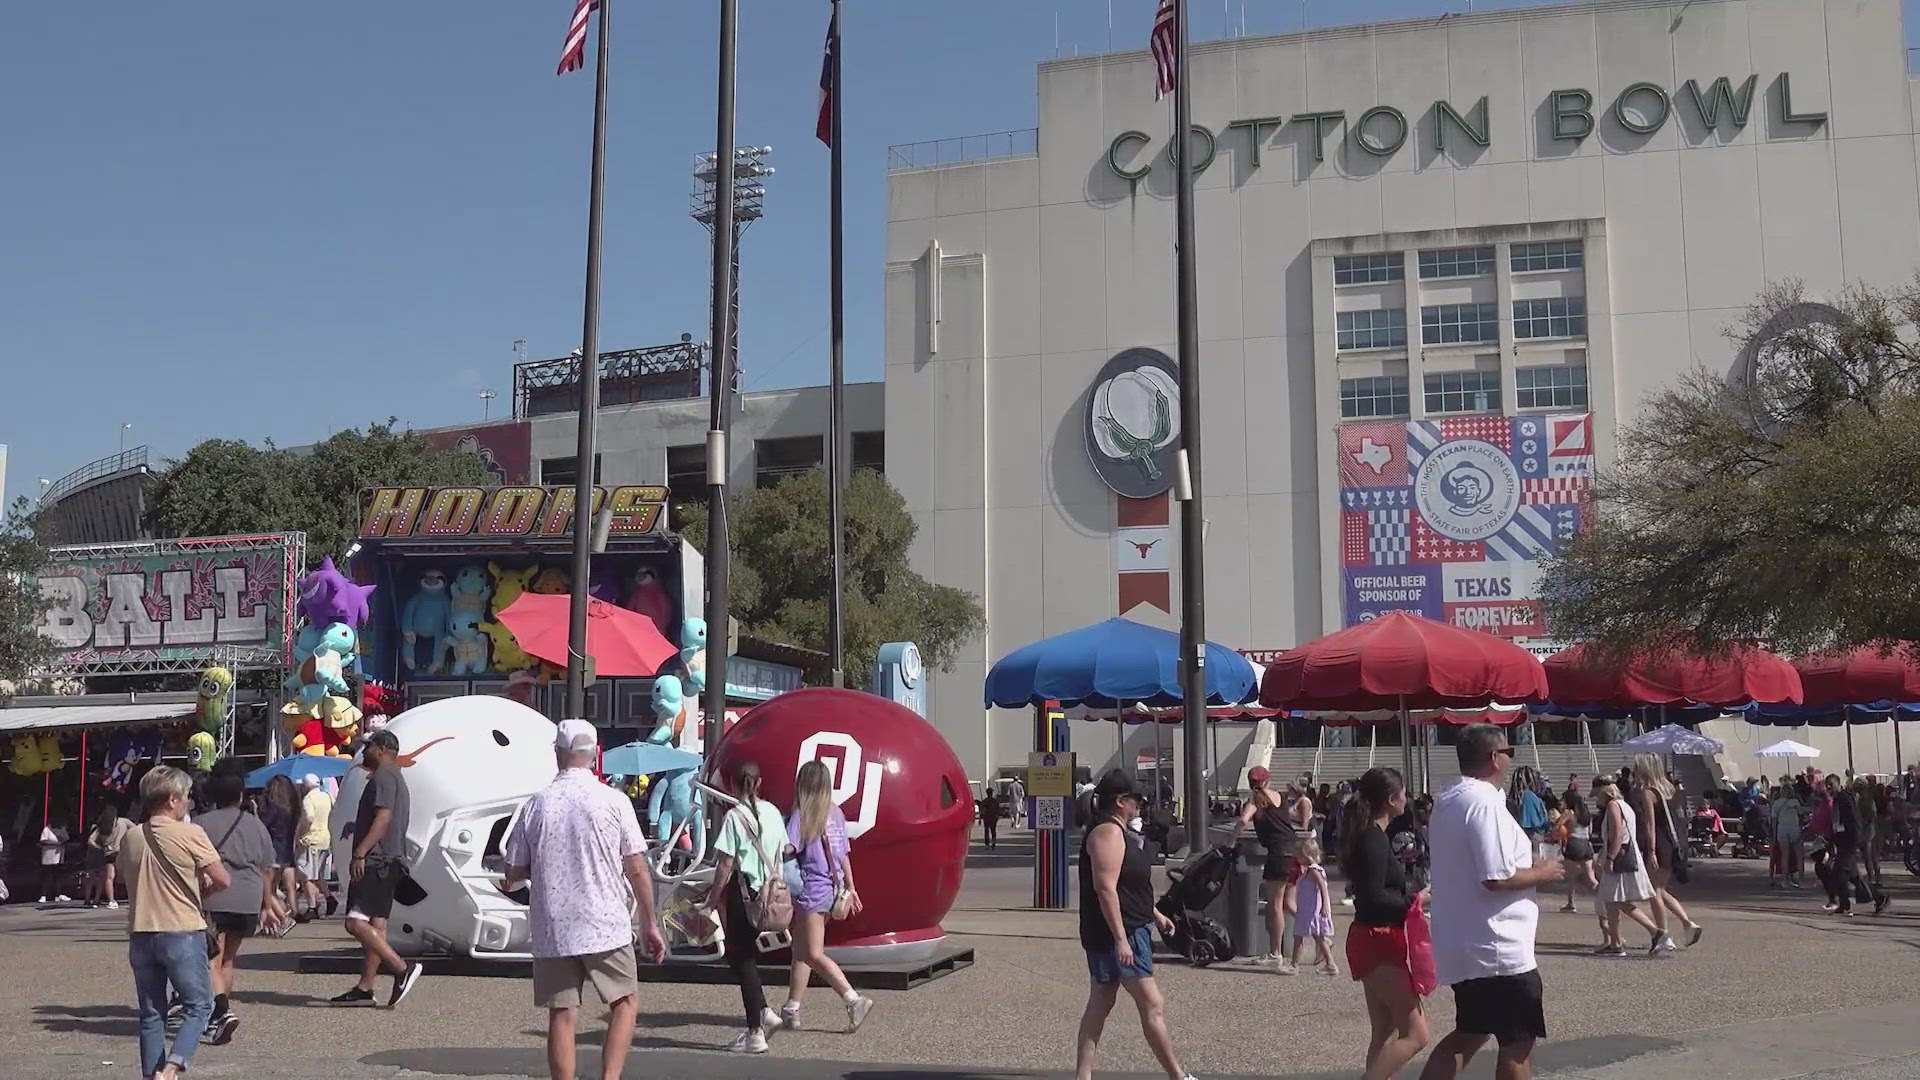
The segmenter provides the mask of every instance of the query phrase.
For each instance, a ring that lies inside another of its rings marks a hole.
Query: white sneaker
[[[779,1027],[785,1030],[797,1030],[797,1019],[800,1009],[790,1004],[779,1010]]]
[[[865,996],[861,996],[846,1002],[848,1020],[847,1033],[851,1034],[857,1031],[875,1004],[871,998]]]
[[[770,1036],[785,1025],[781,1014],[769,1008],[763,1007],[760,1020],[760,1028],[766,1036]]]
[[[117,910],[121,907],[116,900],[110,900],[106,905],[107,909],[112,910]]]
[[[54,898],[54,902],[59,903],[67,903],[71,902],[71,897],[61,893]]]
[[[1277,974],[1284,976],[1296,976],[1299,972],[1297,965],[1289,959],[1282,958],[1276,965]]]
[[[768,1041],[765,1033],[760,1027],[745,1031],[734,1039],[727,1047],[728,1052],[750,1054],[765,1054],[768,1050]]]
[[[47,904],[52,902],[49,896],[43,895],[38,902],[42,904]],[[1832,910],[1831,904],[1828,910]]]
[[[1317,965],[1317,969],[1320,974],[1330,977],[1337,977],[1340,973],[1336,963],[1329,961],[1324,963]]]

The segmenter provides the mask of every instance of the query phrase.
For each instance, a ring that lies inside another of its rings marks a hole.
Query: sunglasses
[[[1510,756],[1514,755],[1514,749],[1510,746],[1493,749],[1492,753]]]

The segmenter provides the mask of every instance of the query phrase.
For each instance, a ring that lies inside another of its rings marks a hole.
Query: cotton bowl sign
[[[300,533],[261,536],[200,538],[51,549],[51,563],[36,577],[39,594],[50,606],[37,629],[63,649],[62,666],[91,674],[124,671],[195,671],[217,661],[245,667],[283,666],[292,635],[290,603],[304,548]]]

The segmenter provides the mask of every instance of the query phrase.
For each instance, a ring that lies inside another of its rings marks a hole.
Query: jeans
[[[210,1017],[213,1001],[205,935],[200,931],[183,932],[137,932],[130,934],[128,953],[136,987],[138,1006],[141,1077],[150,1077],[170,1061],[184,1071],[191,1060]],[[185,1005],[184,1017],[173,1042],[172,1054],[167,1053],[165,1026],[169,983]]]

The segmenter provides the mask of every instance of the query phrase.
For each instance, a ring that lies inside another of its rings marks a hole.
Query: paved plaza
[[[1887,916],[1840,919],[1820,912],[1819,893],[1766,890],[1762,863],[1703,859],[1686,897],[1708,929],[1699,947],[1672,959],[1599,960],[1584,955],[1597,939],[1591,914],[1566,915],[1544,904],[1539,947],[1552,1036],[1537,1056],[1541,1076],[1586,1080],[1634,1077],[1883,1078],[1920,1076],[1920,883],[1898,868],[1886,875],[1896,901]],[[1086,982],[1072,914],[1028,911],[1029,874],[1005,857],[977,859],[947,929],[977,951],[977,965],[914,991],[878,994],[879,1007],[856,1037],[832,1031],[839,1012],[827,991],[815,990],[801,1031],[776,1038],[770,1057],[746,1060],[715,1051],[736,1032],[738,995],[730,986],[643,986],[640,1028],[628,1077],[879,1079],[922,1076],[969,1080],[1063,1075]],[[342,977],[298,974],[296,957],[346,945],[336,920],[299,927],[287,940],[250,942],[234,1002],[244,1021],[232,1046],[201,1049],[192,1075],[206,1077],[543,1077],[543,1021],[524,978],[429,976],[399,1010],[329,1009],[319,1002],[347,985]],[[0,1037],[5,1077],[127,1076],[134,1068],[134,1018],[120,912],[0,906]],[[1189,967],[1167,960],[1159,968],[1178,1049],[1199,1076],[1349,1077],[1356,1074],[1367,1031],[1359,991],[1347,978]],[[1123,1003],[1110,1022],[1104,1057],[1114,1076],[1154,1076],[1142,1039]],[[1431,1022],[1444,1032],[1452,1016],[1444,990],[1432,999]],[[597,1049],[586,1047],[582,1063],[597,1068]]]

